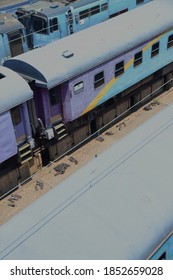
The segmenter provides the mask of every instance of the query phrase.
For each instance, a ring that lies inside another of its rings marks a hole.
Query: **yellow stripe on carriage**
[[[104,87],[99,93],[90,103],[82,113],[82,115],[86,113],[94,108],[95,108],[96,104],[100,103],[99,102],[110,88],[111,88],[114,83],[116,82],[117,78],[112,78]]]
[[[119,78],[117,78],[113,77],[103,88],[98,94],[89,104],[82,113],[81,115],[82,115],[90,111],[96,107],[96,106],[103,97],[107,92]],[[156,38],[152,40],[152,41],[142,48],[143,53],[145,51],[160,39],[166,32],[164,32]],[[125,64],[124,68],[125,72],[134,62],[134,57],[133,57]]]

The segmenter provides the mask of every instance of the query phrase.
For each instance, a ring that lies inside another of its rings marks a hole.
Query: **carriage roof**
[[[23,74],[33,78],[42,86],[51,88],[68,80],[111,59],[111,58],[119,55],[152,38],[173,27],[172,15],[173,3],[171,0],[157,0],[130,11],[117,17],[87,29],[74,34],[43,47],[18,56],[5,62],[5,65]]]
[[[0,113],[2,113],[32,98],[33,97],[33,93],[30,88],[26,81],[20,76],[14,72],[7,68],[0,66]]]

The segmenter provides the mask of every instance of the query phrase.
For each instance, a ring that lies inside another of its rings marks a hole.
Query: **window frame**
[[[114,74],[115,78],[119,77],[119,76],[123,75],[125,70],[124,69],[124,60],[121,61],[115,64],[115,70]]]
[[[100,5],[98,5],[91,7],[89,10],[89,15],[92,16],[97,14],[100,13]]]
[[[167,45],[167,49],[171,48],[172,46],[173,48],[173,34],[172,34],[168,36]],[[171,40],[170,38],[171,36]]]
[[[142,50],[140,51],[136,53],[135,52],[134,59],[134,64],[133,62],[134,68],[135,68],[139,66],[141,63],[142,65],[143,59],[143,51]]]
[[[154,43],[151,48],[151,58],[152,58],[158,55],[160,50],[160,41],[159,41],[155,43]]]
[[[88,9],[86,9],[79,12],[79,20],[82,20],[89,17],[90,15],[90,10]]]
[[[101,3],[100,11],[102,12],[108,10],[108,3],[107,2],[102,4]]]
[[[48,34],[48,20],[47,22],[46,18],[43,17],[36,14],[32,14],[34,15],[31,15],[31,19],[34,32],[40,34]],[[39,19],[41,24],[38,29],[38,25]],[[41,30],[40,28],[41,25]]]
[[[58,31],[59,27],[58,25],[58,21],[57,17],[53,17],[55,18],[51,18],[49,21],[50,29],[50,33],[52,33],[56,31]]]
[[[97,89],[103,85],[104,85],[105,82],[104,71],[102,71],[94,75],[94,89]]]
[[[84,83],[85,82],[81,81],[77,83],[73,86],[73,91],[75,95],[76,95],[84,91]],[[83,86],[76,89],[74,88],[77,87],[80,85],[81,85]]]

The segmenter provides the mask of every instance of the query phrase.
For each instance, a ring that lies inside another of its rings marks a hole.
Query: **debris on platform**
[[[55,168],[54,166],[54,170],[56,171],[56,174],[53,174],[56,176],[60,174],[61,174],[61,175],[65,173],[65,171],[69,166],[70,168],[70,165],[66,163],[60,163],[62,164],[58,164]]]
[[[78,164],[78,162],[75,158],[71,156],[68,160],[75,163],[76,164]]]

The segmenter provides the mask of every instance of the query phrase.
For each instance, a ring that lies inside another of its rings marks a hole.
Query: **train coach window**
[[[162,255],[157,259],[160,260],[166,260],[166,252],[162,253]]]
[[[152,45],[151,53],[151,57],[153,57],[159,54],[159,42],[156,43]]]
[[[169,48],[173,46],[173,35],[170,35],[168,38],[167,48]]]
[[[21,117],[20,110],[19,106],[17,106],[11,109],[11,115],[13,123],[14,126],[18,125],[21,121]]]
[[[137,0],[136,3],[137,5],[143,3],[145,1],[143,0]]]
[[[141,50],[140,52],[136,53],[134,57],[134,67],[136,67],[142,63],[142,54],[143,54]]]
[[[84,87],[84,83],[82,82],[80,82],[74,85],[74,94],[77,94],[83,91]]]
[[[58,22],[57,18],[52,18],[54,19],[50,19],[49,24],[50,22],[50,31],[51,33],[58,30]]]
[[[124,72],[124,61],[122,61],[118,63],[115,65],[115,77],[117,77],[123,74]]]
[[[96,14],[100,12],[100,6],[98,5],[93,7],[90,9],[90,14],[91,16]]]
[[[86,9],[86,10],[79,12],[79,17],[81,21],[83,19],[89,17],[89,9]]]
[[[94,80],[94,89],[96,89],[104,84],[104,72],[103,71],[95,75]]]
[[[33,26],[34,31],[38,33],[47,34],[47,22],[44,18],[37,16],[32,16],[32,20]]]
[[[101,6],[101,11],[104,11],[108,9],[108,3],[103,3]]]

